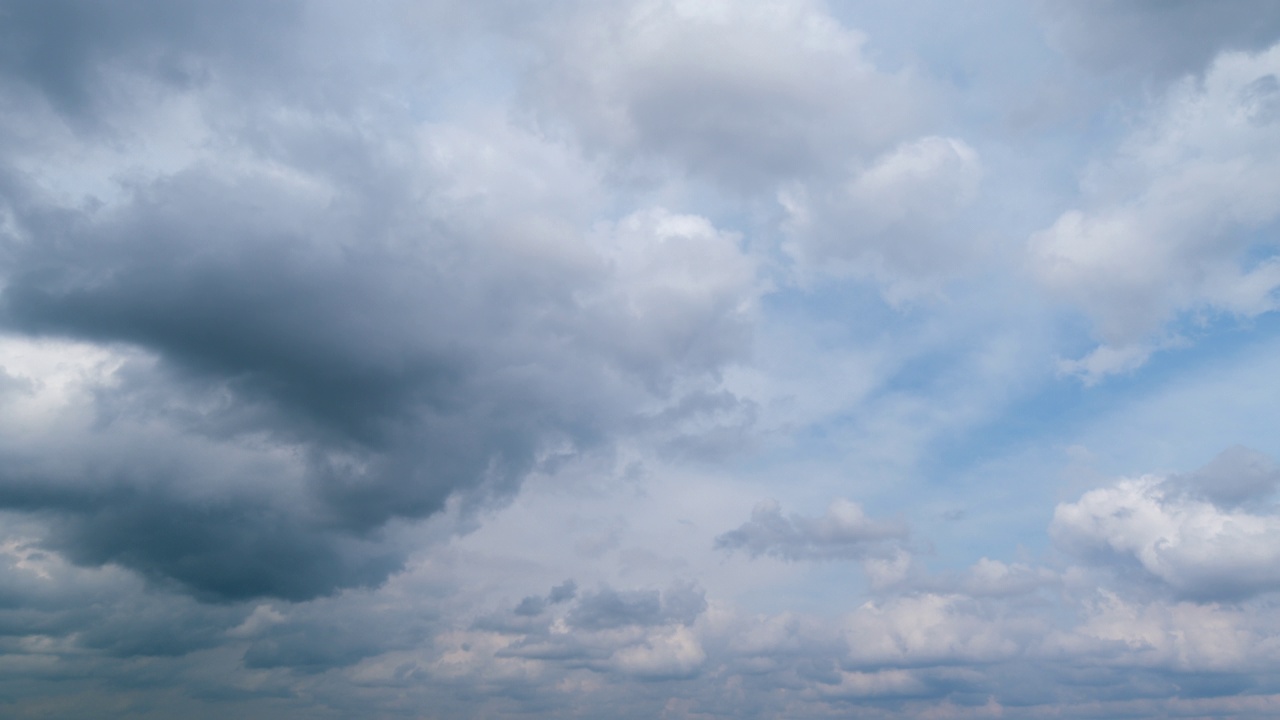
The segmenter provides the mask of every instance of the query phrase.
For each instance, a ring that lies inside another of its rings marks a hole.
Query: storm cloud
[[[377,536],[389,520],[438,514],[451,498],[470,506],[509,496],[549,447],[595,447],[638,422],[637,403],[665,404],[736,356],[748,337],[754,272],[735,241],[701,219],[648,209],[612,227],[585,223],[568,210],[575,186],[552,187],[516,165],[475,166],[473,153],[493,152],[457,127],[412,132],[403,113],[364,131],[349,119],[332,119],[309,98],[251,95],[258,81],[230,71],[175,89],[157,64],[131,60],[109,68],[125,83],[177,94],[191,106],[183,131],[196,157],[171,173],[135,167],[106,200],[91,194],[68,206],[11,164],[2,315],[10,334],[127,349],[131,358],[85,398],[97,420],[83,429],[83,443],[109,447],[111,456],[7,463],[3,505],[56,514],[50,541],[80,562],[117,562],[209,596],[307,598],[347,586],[376,584],[398,567],[403,553]],[[77,121],[112,51],[137,53],[135,38],[53,30],[30,37],[32,57],[58,56],[65,68],[23,57],[8,66],[9,80],[41,94],[71,142],[88,143],[101,131],[128,148],[146,148],[154,140],[129,128],[134,114],[165,111],[151,98],[126,97],[95,113],[111,127],[81,129]],[[221,68],[222,55],[267,42],[247,8],[224,8],[215,14],[231,28],[196,43],[167,28],[140,27],[113,15],[118,31],[179,50],[190,63]],[[175,448],[174,442],[216,446],[259,457],[263,466],[228,472]],[[548,153],[568,171],[591,172],[581,159],[513,129],[511,153]],[[50,7],[43,16],[26,7],[17,18],[36,26],[93,19]],[[677,273],[649,274],[665,265],[715,282],[688,287]],[[201,20],[164,9],[152,22],[178,14],[195,34]],[[299,60],[273,45],[280,71]],[[171,443],[159,458],[150,441]],[[221,94],[249,92],[230,105]]]

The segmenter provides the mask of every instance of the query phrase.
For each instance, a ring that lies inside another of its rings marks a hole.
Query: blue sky
[[[0,713],[7,717],[216,718],[1264,718],[1280,714],[1280,535],[1277,353],[1279,349],[1280,12],[1272,2],[681,2],[84,2],[0,2]]]

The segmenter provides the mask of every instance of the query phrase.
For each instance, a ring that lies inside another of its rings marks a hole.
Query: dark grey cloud
[[[33,540],[9,540],[0,547],[0,628],[0,645],[12,652],[27,652],[34,637],[49,645],[49,652],[99,659],[107,665],[117,659],[128,661],[144,658],[176,658],[224,644],[227,630],[239,623],[243,610],[230,604],[208,605],[183,594],[171,593],[162,588],[147,588],[139,577],[114,566],[92,569],[78,568],[42,548],[42,543]],[[6,516],[6,528],[22,527],[24,521],[11,522],[13,515]]]
[[[513,613],[519,616],[535,616],[541,614],[546,608],[546,601],[542,598],[534,596],[527,596],[514,608]]]
[[[214,62],[225,68],[230,64],[241,71],[255,64],[270,64],[280,59],[276,51],[282,46],[282,31],[297,25],[304,11],[292,0],[274,0],[265,3],[200,1],[178,5],[150,0],[129,0],[108,5],[82,0],[55,0],[41,3],[7,2],[0,4],[0,80],[14,98],[39,99],[83,131],[120,130],[104,125],[105,111],[120,105],[122,89],[115,81],[119,74],[142,73],[148,80],[175,90],[205,81]]]
[[[92,507],[75,509],[43,504],[40,509],[57,513],[47,544],[76,562],[88,565],[117,563],[162,582],[173,582],[207,600],[235,600],[268,595],[297,601],[330,592],[335,587],[376,585],[400,566],[401,554],[393,548],[333,533],[331,529],[247,498],[233,498],[198,504],[172,496],[152,496],[128,489],[86,500]]]
[[[559,604],[573,599],[577,594],[577,584],[572,580],[567,580],[562,583],[552,588],[547,597],[547,602],[551,604]]]
[[[531,464],[540,442],[559,435],[590,446],[603,428],[619,422],[607,406],[579,406],[577,398],[548,396],[564,378],[535,376],[513,364],[534,359],[500,335],[495,346],[482,336],[525,314],[543,312],[571,302],[559,289],[510,286],[512,308],[466,306],[492,302],[450,293],[463,281],[394,253],[351,251],[342,260],[316,259],[307,240],[253,227],[220,227],[219,214],[236,215],[238,207],[181,189],[169,189],[118,225],[91,227],[14,251],[3,299],[7,326],[20,332],[134,345],[157,354],[165,369],[106,394],[102,405],[128,413],[158,414],[155,382],[171,383],[177,396],[191,387],[212,389],[230,399],[227,407],[190,418],[189,432],[213,435],[267,433],[274,441],[302,449],[315,508],[260,507],[253,498],[231,497],[185,509],[175,493],[130,490],[131,483],[170,480],[151,476],[172,472],[199,477],[201,468],[148,468],[144,447],[130,476],[102,479],[124,487],[80,499],[27,490],[33,483],[47,488],[48,478],[10,478],[1,495],[9,506],[62,511],[61,547],[79,561],[115,561],[173,577],[198,589],[233,598],[262,593],[300,599],[339,585],[377,581],[396,565],[395,560],[347,561],[324,536],[365,536],[393,517],[421,517],[437,512],[458,488],[505,496]],[[580,365],[560,368],[588,384],[605,379]]]
[[[243,656],[244,665],[250,669],[284,668],[309,674],[352,665],[365,658],[396,650],[414,647],[422,643],[428,635],[426,625],[420,621],[408,624],[382,622],[374,615],[357,612],[349,615],[344,623],[335,622],[333,617],[288,621],[272,626],[252,641]]]
[[[565,582],[552,588],[545,598],[537,596],[527,596],[514,608],[513,613],[518,616],[527,617],[532,617],[540,615],[550,607],[573,599],[577,594],[577,584],[572,580],[566,580]]]
[[[586,451],[652,422],[634,410],[642,398],[661,406],[691,389],[746,347],[753,278],[733,239],[710,227],[657,211],[604,231],[579,209],[578,178],[547,186],[544,172],[590,173],[590,165],[559,146],[509,128],[512,165],[477,166],[466,153],[491,153],[460,129],[439,128],[425,140],[410,114],[357,82],[328,93],[310,85],[319,55],[293,36],[300,27],[337,20],[334,8],[296,12],[289,7],[122,5],[118,12],[91,3],[49,8],[22,3],[10,10],[19,26],[34,28],[0,72],[43,93],[60,116],[88,115],[109,123],[125,148],[149,142],[130,123],[162,116],[164,104],[143,93],[103,106],[91,94],[167,80],[163,66],[135,58],[177,54],[214,70],[208,82],[171,90],[193,104],[182,130],[205,138],[193,158],[162,158],[159,167],[133,167],[127,153],[89,197],[67,200],[20,166],[42,151],[26,149],[7,165],[0,325],[17,337],[71,339],[133,355],[89,400],[96,421],[59,440],[57,455],[27,449],[0,473],[0,505],[48,517],[49,546],[84,564],[116,563],[210,599],[235,600],[258,596],[303,600],[344,587],[376,585],[400,566],[406,553],[381,534],[388,522],[437,515],[452,498],[465,513],[511,495],[548,446]],[[637,272],[656,260],[677,269],[687,257],[707,262],[712,284],[674,292]],[[253,58],[254,74],[239,73],[235,57],[268,39],[271,55]],[[54,128],[48,141],[106,147],[81,131]],[[211,459],[235,455],[259,458],[232,469],[210,466]],[[361,112],[379,118],[372,131],[359,120]],[[202,12],[219,16],[217,28],[202,22]]]

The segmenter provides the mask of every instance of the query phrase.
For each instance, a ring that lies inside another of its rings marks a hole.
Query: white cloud
[[[1280,589],[1280,514],[1273,507],[1257,511],[1215,505],[1200,495],[1189,493],[1181,482],[1149,475],[1117,481],[1114,485],[1086,492],[1077,502],[1059,504],[1055,511],[1050,533],[1063,548],[1099,562],[1135,563],[1153,578],[1158,579],[1178,595],[1198,599],[1235,599]]]
[[[995,596],[1013,596],[1031,593],[1044,586],[1058,582],[1058,576],[1052,571],[1043,567],[1038,567],[1024,563],[1008,563],[984,557],[969,568],[961,583],[964,594],[974,597]]]
[[[1030,637],[1034,637],[1040,623],[1034,618],[1017,619],[988,616],[981,606],[965,596],[954,594],[920,593],[878,602],[868,602],[843,620],[842,634],[848,645],[849,660],[861,666],[885,664],[895,665],[942,664],[988,662],[1010,658],[1019,653]]]
[[[1067,634],[1055,633],[1046,639],[1045,652],[1095,657],[1104,662],[1135,666],[1160,667],[1188,671],[1206,670],[1215,671],[1239,670],[1275,651],[1268,651],[1263,636],[1269,631],[1256,627],[1258,617],[1252,612],[1222,607],[1215,604],[1141,602],[1125,599],[1113,592],[1102,590],[1094,598],[1083,603],[1084,620]]]
[[[1067,368],[1092,376],[1135,368],[1169,322],[1182,313],[1207,312],[1249,317],[1274,310],[1280,279],[1280,261],[1274,254],[1275,242],[1266,229],[1280,217],[1280,196],[1272,191],[1274,177],[1280,168],[1280,52],[1280,45],[1258,54],[1223,53],[1203,75],[1178,81],[1129,135],[1112,158],[1095,166],[1083,180],[1084,207],[1064,212],[1051,226],[1032,235],[1029,246],[1032,267],[1046,288],[1090,315],[1105,349]]]
[[[857,276],[880,282],[891,302],[940,291],[939,283],[957,275],[984,250],[979,242],[952,227],[960,212],[975,199],[983,172],[978,153],[964,141],[950,137],[926,136],[902,143],[852,172],[844,185],[792,184],[779,195],[787,214],[788,247],[806,274]]]
[[[611,341],[623,366],[660,367],[670,363],[704,370],[717,368],[728,359],[743,355],[748,345],[756,301],[763,288],[754,259],[744,252],[739,235],[720,231],[703,217],[677,214],[659,208],[633,213],[615,223],[596,228],[594,243],[601,255],[604,275],[594,289],[579,293],[579,307],[593,325],[586,337]]]
[[[662,678],[685,677],[695,674],[706,659],[706,654],[691,630],[681,625],[649,636],[640,643],[619,649],[611,658],[611,664],[625,674],[646,678]]]

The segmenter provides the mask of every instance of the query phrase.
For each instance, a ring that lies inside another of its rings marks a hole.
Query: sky
[[[805,0],[466,1],[0,0],[0,716],[15,718],[819,719],[1276,718],[1280,708],[1280,129],[1280,5],[1268,0],[905,0],[896,3]]]

